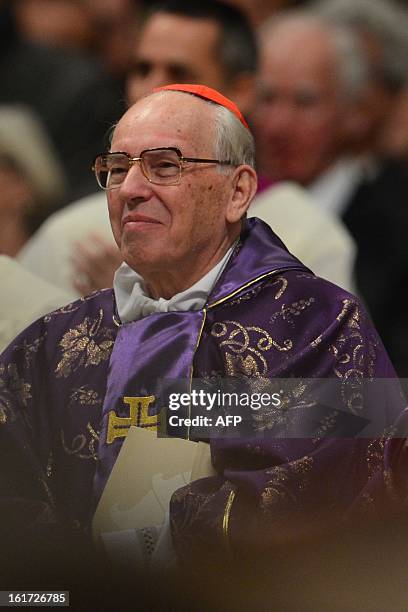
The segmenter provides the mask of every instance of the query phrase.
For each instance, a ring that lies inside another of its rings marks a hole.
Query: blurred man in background
[[[256,115],[256,130],[260,171],[273,180],[293,180],[307,189],[316,204],[334,216],[343,219],[356,240],[358,251],[356,266],[357,287],[365,300],[383,339],[400,373],[406,372],[408,329],[404,297],[408,284],[407,250],[405,234],[408,227],[408,210],[406,206],[408,183],[403,173],[389,175],[387,168],[367,146],[373,127],[373,116],[367,111],[367,95],[371,96],[372,78],[368,58],[357,36],[343,26],[336,25],[319,16],[298,11],[272,19],[263,26],[261,33],[260,101]]]
[[[55,204],[55,208],[93,191],[92,177],[87,167],[90,160],[99,150],[107,130],[123,111],[123,95],[117,85],[104,70],[97,58],[67,49],[35,42],[19,30],[15,12],[19,5],[0,2],[0,77],[2,84],[0,92],[0,104],[23,104],[36,114],[51,140],[67,178],[67,189],[64,200]]]
[[[400,115],[407,97],[408,81],[408,11],[397,6],[393,0],[322,0],[312,5],[313,10],[335,23],[343,24],[351,28],[356,34],[368,61],[370,78],[370,83],[365,93],[365,121],[370,122],[364,139],[358,143],[359,150],[377,151],[382,156],[386,155],[404,159],[403,144],[405,138],[405,149],[408,150],[407,122],[402,121]],[[392,146],[393,139],[400,141],[400,151]]]

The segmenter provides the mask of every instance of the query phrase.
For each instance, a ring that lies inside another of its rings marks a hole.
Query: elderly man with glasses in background
[[[47,542],[47,526],[67,537],[88,533],[90,521],[130,426],[157,428],[163,403],[157,400],[160,380],[227,378],[246,381],[256,389],[270,378],[334,378],[338,380],[394,377],[392,367],[377,335],[359,302],[347,292],[313,275],[301,262],[291,255],[270,228],[257,219],[246,220],[246,212],[256,190],[253,138],[241,113],[233,103],[209,87],[197,85],[169,85],[143,98],[128,110],[114,129],[110,151],[97,156],[94,167],[99,185],[106,190],[113,233],[124,260],[115,277],[114,289],[100,291],[41,318],[18,336],[3,355],[0,367],[0,449],[3,472],[1,479],[1,507],[9,519],[1,524],[2,542],[35,542],[38,534]],[[320,435],[308,435],[302,425],[308,393],[298,389],[294,435],[276,438],[261,433],[280,426],[282,414],[272,409],[262,415],[264,427],[255,420],[253,434],[210,440],[214,476],[195,481],[175,492],[170,503],[170,521],[173,544],[180,559],[202,550],[238,552],[248,546],[266,549],[277,539],[292,538],[338,521],[363,493],[371,477],[381,466],[381,453],[372,441],[324,437],[323,432],[336,432],[336,415],[321,415]],[[381,417],[394,418],[399,410],[398,402],[384,395],[374,409]],[[338,396],[346,414],[354,415],[346,398]],[[129,400],[136,398],[136,413],[129,415]]]

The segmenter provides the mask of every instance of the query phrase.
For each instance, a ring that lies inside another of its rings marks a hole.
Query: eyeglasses
[[[179,149],[174,147],[148,149],[142,151],[139,157],[133,158],[124,152],[116,152],[100,154],[95,159],[92,168],[95,173],[96,179],[100,187],[105,190],[117,188],[123,183],[130,169],[134,164],[139,163],[143,174],[150,183],[161,185],[175,185],[179,184],[185,164],[194,163],[233,165],[230,161],[184,157]]]

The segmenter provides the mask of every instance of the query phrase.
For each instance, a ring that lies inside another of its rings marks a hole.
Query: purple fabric
[[[113,292],[104,291],[78,301],[37,321],[15,339],[3,354],[0,366],[0,460],[5,468],[0,476],[0,505],[11,508],[15,500],[26,500],[34,524],[47,506],[50,515],[67,527],[87,529],[98,497],[123,441],[123,437],[107,443],[106,433],[109,410],[128,417],[129,409],[123,402],[124,395],[153,395],[159,377],[187,377],[192,367],[194,377],[248,377],[256,382],[261,377],[333,377],[341,379],[357,373],[363,377],[394,377],[393,369],[376,333],[356,298],[328,282],[317,278],[295,259],[265,224],[251,218],[226,269],[207,301],[205,322],[195,354],[196,343],[204,313],[200,312],[154,314],[144,320],[119,327],[115,324]],[[329,509],[336,516],[343,516],[360,495],[382,461],[382,452],[372,452],[367,440],[274,440],[268,439],[220,440],[212,442],[212,457],[218,476],[193,483],[175,494],[170,507],[173,537],[180,555],[207,547],[227,545],[237,550],[247,542],[267,545],[279,530],[313,529]],[[401,405],[390,396],[377,408],[389,414],[398,412]],[[158,409],[152,405],[150,415]]]
[[[123,438],[117,438],[110,444],[105,444],[110,409],[114,408],[118,416],[128,417],[129,409],[123,402],[123,397],[155,396],[156,400],[151,407],[149,415],[157,414],[160,409],[158,381],[158,372],[160,378],[179,379],[186,379],[190,378],[193,357],[203,319],[202,311],[194,312],[174,312],[154,314],[142,320],[124,325],[119,330],[111,356],[108,380],[102,415],[101,441],[98,466],[95,481],[96,499],[99,499],[123,442]]]
[[[245,246],[245,250],[242,254],[240,244],[233,254],[227,267],[208,299],[209,304],[216,302],[252,281],[264,275],[274,271],[281,272],[292,269],[309,270],[290,253],[280,239],[267,225],[255,218],[247,219],[246,227],[241,236],[242,242]]]

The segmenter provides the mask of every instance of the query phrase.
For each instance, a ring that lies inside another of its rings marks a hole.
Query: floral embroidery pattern
[[[24,367],[29,367],[33,362],[36,357],[38,352],[45,340],[47,336],[47,331],[41,335],[29,344],[25,338],[21,345],[16,345],[12,347],[22,352],[24,363]]]
[[[6,368],[2,363],[0,366],[0,424],[5,424],[8,420],[13,422],[16,418],[16,414],[12,407],[13,403],[17,402],[23,409],[27,409],[28,402],[31,398],[31,385],[24,380],[19,374],[16,364],[10,363]],[[28,416],[24,410],[25,419],[28,426],[29,425]]]
[[[74,389],[70,397],[70,406],[73,402],[77,402],[82,405],[102,405],[102,400],[98,393],[92,389],[90,389],[88,385],[84,385],[76,389]]]
[[[273,323],[279,318],[281,318],[292,326],[295,324],[294,318],[300,315],[302,311],[307,308],[315,302],[315,299],[312,297],[308,299],[304,299],[291,303],[293,304],[287,305],[283,304],[280,310],[270,317],[270,322]]]
[[[44,316],[43,319],[44,323],[49,323],[52,319],[54,317],[59,315],[70,314],[77,311],[82,307],[84,303],[94,298],[98,293],[101,294],[108,290],[104,289],[95,291],[88,295],[80,298]]]
[[[235,376],[244,374],[246,376],[263,376],[267,373],[268,367],[267,362],[263,354],[268,351],[273,347],[279,351],[289,351],[292,347],[292,341],[288,339],[283,342],[283,345],[278,344],[264,329],[254,326],[250,326],[246,327],[236,321],[216,322],[212,327],[211,335],[216,338],[222,339],[220,343],[220,347],[227,347],[225,354],[228,376]]]
[[[296,503],[296,493],[302,491],[309,486],[307,475],[311,470],[313,466],[313,458],[309,456],[305,456],[283,466],[277,466],[265,471],[269,476],[273,476],[268,482],[261,495],[261,508],[269,511],[273,509],[275,511],[283,501],[291,503]]]
[[[66,332],[59,344],[63,353],[62,357],[57,366],[55,372],[58,377],[67,377],[80,367],[97,366],[103,361],[109,358],[114,342],[113,337],[114,333],[111,329],[101,326],[103,318],[103,310],[99,309],[99,316],[94,319],[86,317],[83,322]]]
[[[363,379],[372,377],[375,367],[375,346],[371,342],[367,348],[360,328],[361,316],[359,306],[349,299],[343,301],[342,310],[336,318],[338,322],[345,323],[343,332],[338,337],[337,342],[330,347],[335,358],[334,371],[335,375],[343,381],[342,390],[343,402],[353,414],[360,412],[364,405]]]
[[[95,461],[98,461],[97,448],[100,431],[95,431],[89,421],[86,427],[88,433],[84,434],[78,434],[67,444],[64,433],[61,429],[61,442],[64,449],[67,454],[76,456],[81,459],[91,459]]]

